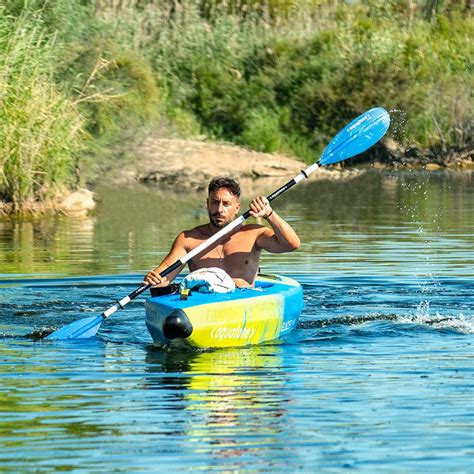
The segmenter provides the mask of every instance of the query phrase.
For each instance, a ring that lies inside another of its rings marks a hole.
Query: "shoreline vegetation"
[[[247,0],[125,0],[119,3],[107,0],[5,0],[0,7],[0,215],[31,216],[49,210],[68,213],[61,201],[88,194],[80,190],[123,168],[142,166],[138,151],[151,140],[161,145],[154,155],[166,155],[165,140],[171,148],[185,139],[203,152],[226,141],[267,158],[286,155],[307,163],[316,161],[327,143],[351,119],[373,106],[381,106],[392,112],[392,125],[387,138],[361,158],[376,167],[408,167],[472,169],[473,157],[472,56],[472,10],[468,1],[409,0],[405,1]],[[169,152],[169,167],[180,167],[179,156]],[[154,180],[162,182],[159,171],[168,164],[161,162]]]

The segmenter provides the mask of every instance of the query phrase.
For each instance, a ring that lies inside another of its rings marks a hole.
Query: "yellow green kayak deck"
[[[179,293],[151,297],[146,302],[146,324],[155,344],[162,346],[185,345],[196,348],[214,348],[243,346],[257,344],[281,337],[289,332],[295,327],[303,307],[303,295],[301,285],[293,279],[276,275],[258,275],[254,288],[245,288],[222,294],[193,292],[184,300]]]

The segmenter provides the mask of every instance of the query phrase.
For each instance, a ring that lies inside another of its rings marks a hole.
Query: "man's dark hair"
[[[237,181],[231,178],[225,177],[218,177],[212,179],[209,184],[208,189],[208,194],[222,188],[226,188],[232,194],[240,198],[241,191],[239,185]]]

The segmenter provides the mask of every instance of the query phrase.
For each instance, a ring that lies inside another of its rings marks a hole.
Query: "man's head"
[[[207,207],[210,221],[213,226],[220,228],[224,227],[235,219],[240,209],[240,185],[232,178],[219,177],[211,180],[208,187]]]

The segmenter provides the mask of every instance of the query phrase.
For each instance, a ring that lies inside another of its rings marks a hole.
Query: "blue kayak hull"
[[[211,348],[244,346],[261,343],[281,337],[290,332],[296,325],[303,307],[303,294],[301,286],[297,281],[283,276],[271,275],[267,276],[259,275],[256,280],[254,288],[246,288],[223,294],[194,292],[186,299],[182,299],[179,293],[149,298],[145,303],[146,315],[146,324],[155,344],[162,346],[184,345],[195,348]]]

